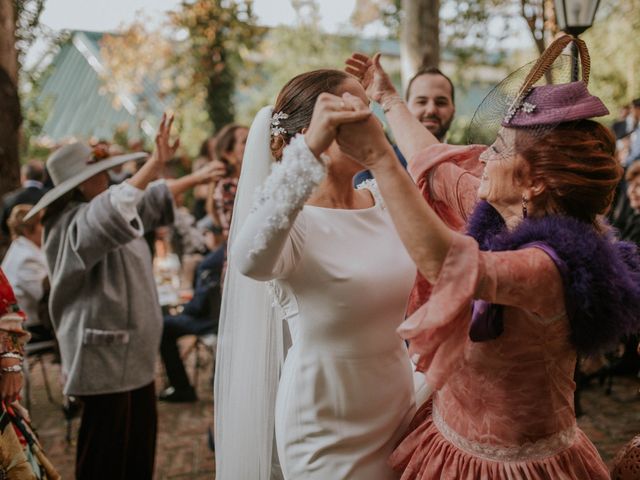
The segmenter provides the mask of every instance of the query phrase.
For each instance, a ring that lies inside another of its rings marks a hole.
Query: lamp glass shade
[[[590,27],[593,23],[596,11],[600,0],[554,0],[556,13],[556,18],[559,29],[568,33],[575,34],[581,33]]]

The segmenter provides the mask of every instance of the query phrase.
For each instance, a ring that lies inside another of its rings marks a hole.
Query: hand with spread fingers
[[[363,120],[341,125],[338,130],[337,142],[341,150],[367,168],[371,168],[384,162],[396,162],[394,153],[386,137],[380,120],[371,114]],[[370,111],[369,107],[358,97],[344,92],[342,99],[346,106],[356,112]]]
[[[350,74],[354,75],[360,82],[365,89],[368,97],[372,100],[382,104],[385,99],[398,95],[398,94],[390,78],[381,66],[380,61],[381,54],[377,53],[371,58],[364,54],[360,53],[355,53],[345,61],[346,65],[345,71]]]
[[[175,118],[173,114],[168,117],[164,112],[155,139],[155,143],[156,147],[152,156],[155,158],[163,165],[171,159],[175,154],[180,144],[179,137],[173,143],[170,141],[171,133],[171,129]]]
[[[371,111],[367,106],[366,109],[357,108],[353,102],[346,102],[342,97],[327,93],[322,93],[318,97],[314,107],[312,118],[309,127],[304,134],[307,145],[314,155],[318,158],[331,144],[335,139],[340,126],[365,120],[371,116]]]

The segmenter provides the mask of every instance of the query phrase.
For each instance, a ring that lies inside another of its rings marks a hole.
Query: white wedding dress
[[[373,182],[367,185],[375,200],[374,207],[358,210],[331,209],[304,205],[312,189],[324,177],[324,168],[309,151],[301,135],[285,149],[283,159],[268,179],[260,197],[231,247],[233,256],[240,271],[257,280],[270,281],[275,299],[291,332],[292,346],[287,353],[277,393],[275,420],[277,452],[285,479],[316,480],[380,480],[398,478],[387,465],[387,459],[405,431],[415,411],[415,400],[412,368],[406,347],[395,330],[403,320],[408,297],[415,277],[415,267],[398,236]]]

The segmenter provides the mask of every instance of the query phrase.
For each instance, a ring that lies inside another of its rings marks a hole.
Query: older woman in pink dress
[[[416,415],[412,428],[389,460],[405,479],[608,479],[608,472],[595,447],[576,425],[573,403],[573,376],[577,352],[591,353],[613,343],[623,334],[639,329],[640,293],[640,262],[634,246],[615,241],[599,218],[609,207],[621,170],[614,157],[615,141],[605,128],[588,119],[609,113],[603,103],[587,91],[588,70],[582,82],[527,88],[506,118],[496,140],[489,148],[441,146],[409,113],[380,68],[378,60],[357,55],[348,61],[350,71],[362,79],[370,95],[382,104],[401,150],[410,161],[410,170],[423,195],[395,159],[378,123],[373,119],[339,128],[338,143],[373,172],[397,229],[420,272],[433,286],[429,300],[398,329],[435,393]],[[344,95],[345,108],[367,108],[360,100]],[[457,232],[466,224],[467,236]]]

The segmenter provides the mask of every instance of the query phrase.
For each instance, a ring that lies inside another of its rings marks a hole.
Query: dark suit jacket
[[[182,313],[193,317],[207,319],[207,321],[213,320],[217,324],[218,317],[220,312],[221,295],[220,284],[221,276],[225,258],[226,244],[207,254],[198,266],[196,272],[196,278],[193,298],[184,307]]]

